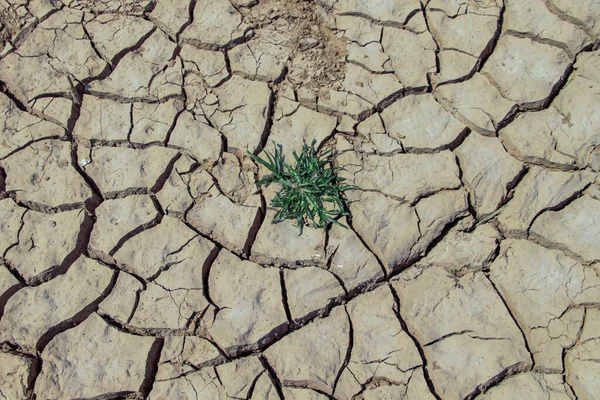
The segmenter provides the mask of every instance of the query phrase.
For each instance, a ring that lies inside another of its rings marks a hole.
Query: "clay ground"
[[[600,395],[600,0],[104,0],[0,0],[0,399],[163,399],[401,399],[594,400]],[[313,140],[335,152],[334,164],[347,168],[342,175],[362,189],[349,193],[351,218],[340,220],[350,227],[305,228],[302,237],[292,222],[270,224],[275,211],[268,206],[278,186],[258,187],[256,183],[266,173],[245,152],[263,153],[279,142],[287,155]]]

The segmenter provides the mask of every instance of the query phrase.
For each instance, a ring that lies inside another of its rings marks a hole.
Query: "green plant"
[[[274,155],[265,151],[268,161],[248,152],[249,156],[267,168],[272,173],[259,181],[259,185],[279,184],[281,188],[271,202],[271,206],[279,209],[275,215],[272,223],[278,223],[288,219],[296,220],[300,230],[301,236],[304,224],[323,229],[328,223],[333,223],[343,226],[336,218],[349,215],[347,211],[348,200],[344,196],[345,191],[359,189],[353,185],[344,184],[345,179],[336,174],[344,168],[331,166],[331,149],[319,154],[315,148],[316,140],[313,140],[310,146],[304,144],[300,155],[293,151],[295,162],[293,166],[287,164],[282,153],[282,147],[273,142],[275,149]]]

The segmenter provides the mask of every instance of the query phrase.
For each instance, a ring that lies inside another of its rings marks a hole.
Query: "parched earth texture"
[[[600,393],[600,0],[85,0],[0,0],[0,399],[162,399],[511,399],[594,400]],[[292,222],[270,224],[275,211],[269,206],[278,186],[258,187],[256,182],[267,173],[247,156],[247,149],[259,155],[279,142],[287,156],[315,138],[322,149],[332,148],[344,177],[362,189],[349,193],[351,217],[323,231],[307,227],[301,237]]]

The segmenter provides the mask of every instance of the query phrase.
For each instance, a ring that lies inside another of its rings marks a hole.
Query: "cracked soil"
[[[226,399],[451,399],[599,400],[600,394],[600,0],[0,0],[0,400],[97,399],[199,400]],[[344,177],[362,189],[349,193],[352,217],[323,231],[306,227],[301,237],[292,222],[270,224],[275,211],[268,206],[278,188],[255,185],[266,172],[247,156],[246,148],[258,155],[277,141],[288,155],[315,138],[322,149],[331,148]]]

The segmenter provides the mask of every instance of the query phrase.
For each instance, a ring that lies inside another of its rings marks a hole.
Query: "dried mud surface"
[[[600,49],[600,2],[555,0],[189,0],[0,0],[0,399],[253,399],[595,399],[600,391]],[[258,155],[275,140],[288,153],[315,138],[321,148],[334,148],[336,164],[347,168],[343,175],[362,189],[351,193],[349,229],[333,226],[325,231],[306,228],[301,237],[292,223],[271,224],[274,187],[260,188],[255,184],[266,172],[246,156],[246,148]]]

